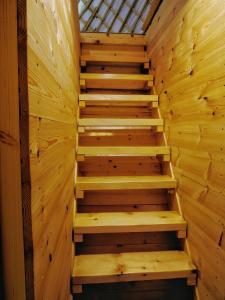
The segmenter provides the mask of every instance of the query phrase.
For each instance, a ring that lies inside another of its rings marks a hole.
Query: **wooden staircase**
[[[149,61],[143,47],[132,46],[96,45],[83,45],[81,57],[82,72],[80,78],[81,93],[79,99],[78,127],[76,188],[77,208],[74,221],[74,240],[76,244],[76,253],[72,275],[72,293],[81,293],[84,285],[120,282],[162,280],[187,278],[187,285],[194,285],[196,281],[196,270],[189,257],[182,249],[182,242],[186,236],[187,225],[180,212],[175,190],[176,184],[170,162],[170,149],[166,142],[164,134],[164,124],[158,108],[158,96],[154,94],[153,77],[149,71]],[[123,246],[119,252],[116,243],[110,247],[106,244],[110,237],[124,237],[134,244],[139,234],[153,234],[174,236],[176,246],[164,245],[165,251],[159,245],[159,251],[152,251],[150,246],[143,251],[143,245],[137,243],[132,249],[126,246],[124,241],[124,248],[130,251],[123,251]],[[96,242],[101,238],[101,246]],[[91,245],[87,243],[86,239],[91,240]]]

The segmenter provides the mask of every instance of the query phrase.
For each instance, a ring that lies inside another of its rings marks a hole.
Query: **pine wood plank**
[[[0,268],[1,272],[0,277],[0,298],[13,300],[22,299],[32,299],[34,286],[32,277],[33,267],[32,247],[27,250],[32,241],[30,206],[31,201],[30,196],[29,165],[28,135],[29,129],[26,113],[27,95],[25,92],[27,88],[26,39],[26,29],[25,22],[26,18],[25,1],[13,1],[1,0],[0,3],[0,105],[0,229],[0,239],[1,251]],[[26,293],[27,289],[31,294]]]
[[[160,106],[162,115],[169,124],[168,129],[169,142],[173,146],[173,165],[176,176],[179,181],[179,191],[182,211],[188,222],[188,242],[192,256],[198,267],[201,277],[198,283],[197,293],[201,299],[223,298],[224,284],[220,279],[224,278],[224,237],[222,225],[224,218],[225,207],[224,194],[225,162],[224,149],[225,142],[224,127],[224,83],[224,68],[221,67],[225,58],[224,27],[224,11],[222,1],[200,3],[195,1],[191,2],[177,0],[173,1],[164,1],[157,14],[148,33],[149,47],[149,53],[158,78],[156,82],[156,91],[161,92]],[[204,34],[193,42],[193,37],[189,32],[200,32],[205,27]],[[178,40],[180,40],[179,50],[172,53],[170,49],[175,49]],[[178,26],[188,27],[188,31],[181,32]],[[192,66],[189,71],[183,73],[185,67]],[[190,43],[193,47],[189,47]]]
[[[81,89],[110,89],[110,90],[114,89],[119,90],[117,89],[124,90],[151,90],[149,89],[153,87],[153,80],[149,81],[145,80],[146,79],[141,80],[122,79],[115,79],[117,78],[108,80],[98,79],[94,79],[80,80],[81,85]]]
[[[135,95],[133,94],[129,95],[123,94],[125,95],[107,94],[80,94],[79,97],[80,102],[84,102],[87,104],[98,104],[102,103],[106,104],[110,103],[110,105],[123,103],[128,104],[134,103],[136,105],[141,104],[158,103],[158,95]]]
[[[86,72],[91,73],[102,73],[102,71],[105,73],[127,73],[131,74],[140,73],[140,69],[141,67],[140,63],[116,63],[102,62],[100,63],[92,63],[87,65]],[[104,72],[103,70],[104,67]]]
[[[156,176],[116,176],[100,177],[102,176],[96,177],[77,177],[77,190],[115,190],[122,189],[120,190],[129,189],[156,189],[158,188],[163,189],[176,188],[176,180],[170,176],[164,175],[160,175]]]
[[[158,252],[154,251],[155,252],[137,252],[131,253],[109,254],[85,255],[76,256],[75,259],[72,275],[72,284],[91,284],[112,282],[135,281],[182,278],[189,278],[195,270],[195,266],[191,262],[186,253],[182,251],[162,251]]]
[[[142,30],[145,31],[149,28],[148,27],[150,24],[161,2],[161,0],[153,0],[150,7],[149,11],[147,15],[144,23],[142,27]]]
[[[87,63],[85,62],[87,61],[98,62],[105,62],[109,63],[113,62],[117,62],[125,64],[128,63],[134,63],[136,64],[149,62],[149,58],[144,48],[144,46],[132,45],[123,45],[125,44],[117,45],[110,45],[90,44],[82,44],[81,55],[81,62]]]
[[[106,44],[82,44],[81,49],[82,54],[92,53],[99,53],[104,51],[105,54],[119,51],[119,52],[129,54],[133,54],[138,56],[142,56],[146,54],[145,49],[146,48],[142,45],[126,45],[122,44],[118,45]]]
[[[141,63],[145,63],[149,61],[149,58],[146,56],[136,56],[131,54],[125,55],[118,51],[117,52],[107,53],[108,54],[102,53],[94,53],[96,54],[86,53],[81,55],[81,61],[84,62],[88,61],[101,62],[118,62]]]
[[[135,232],[129,233],[121,233],[89,234],[85,235],[85,239],[83,243],[77,244],[77,250],[76,255],[85,254],[104,254],[110,253],[112,254],[124,252],[141,252],[160,251],[173,250],[177,248],[178,244],[175,240],[174,236],[174,232]]]
[[[170,231],[186,231],[186,223],[182,217],[178,213],[174,211],[153,211],[151,212],[133,212],[95,213],[77,213],[75,219],[75,223],[74,230],[76,234],[104,233],[129,232],[147,232]]]
[[[80,79],[83,80],[121,80],[140,81],[152,81],[153,79],[153,75],[149,74],[146,75],[142,74],[121,74],[95,73],[81,73],[80,75]]]
[[[20,27],[21,41],[25,44],[21,50],[25,59],[22,64],[28,59],[27,72],[29,83],[28,87],[29,109],[21,107],[22,118],[30,114],[28,130],[30,158],[28,153],[23,160],[23,164],[29,162],[30,172],[23,172],[28,177],[22,180],[26,192],[25,197],[30,204],[31,208],[25,203],[24,209],[24,216],[33,218],[31,227],[25,218],[26,239],[30,234],[33,239],[28,242],[25,251],[28,260],[33,264],[34,268],[26,268],[27,277],[34,287],[34,295],[28,295],[26,299],[66,299],[70,293],[70,283],[69,279],[71,272],[73,250],[71,238],[70,238],[73,225],[74,202],[75,144],[76,127],[74,125],[76,119],[77,103],[79,92],[79,54],[80,44],[79,37],[77,7],[74,1],[59,1],[54,5],[37,0],[27,2],[27,10],[23,7],[23,15],[18,17],[19,23],[27,21],[28,31]],[[20,76],[25,86],[27,77],[20,71]],[[25,99],[26,95],[20,88],[22,103],[26,103]],[[32,289],[26,281],[27,292]],[[28,188],[31,189],[31,200],[28,196]],[[13,292],[12,277],[10,282],[11,288]],[[24,299],[22,296],[15,299]]]
[[[149,119],[151,118],[143,119],[137,119],[139,118],[131,119],[120,119],[116,118],[112,119],[108,118],[107,119],[103,118],[80,118],[78,121],[78,126],[89,127],[104,127],[131,126],[143,126],[147,127],[156,126],[163,126],[163,119],[158,119],[160,118],[154,119]]]
[[[86,101],[106,101],[104,100],[111,101],[134,101],[141,102],[139,101],[149,102],[158,101],[158,95],[149,95],[131,94],[130,95],[124,94],[92,94],[88,93],[90,94],[80,94],[79,96],[79,100]]]
[[[126,89],[133,90],[133,89],[140,90],[149,90],[153,85],[153,75],[149,74],[145,75],[141,74],[121,74],[99,73],[81,73],[80,76],[80,85],[82,89],[90,88],[99,89],[122,89],[122,90]]]
[[[91,147],[79,146],[77,152],[78,155],[93,156],[145,156],[167,155],[170,153],[170,148],[166,146],[162,146],[142,147],[132,147],[134,146],[128,147],[103,147]]]
[[[145,46],[146,44],[146,40],[145,36],[138,35],[122,34],[114,34],[96,33],[81,33],[80,36],[82,45],[83,44],[104,44],[123,45],[140,45]]]

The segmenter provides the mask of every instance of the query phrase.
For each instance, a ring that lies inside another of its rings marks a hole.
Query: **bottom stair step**
[[[195,274],[196,269],[195,267],[186,253],[182,251],[160,251],[158,252],[139,252],[131,253],[109,254],[83,255],[75,256],[74,265],[72,276],[72,280],[73,290],[76,290],[76,285],[105,283],[116,282],[135,281],[156,280],[167,279],[186,278],[193,282],[193,277]]]

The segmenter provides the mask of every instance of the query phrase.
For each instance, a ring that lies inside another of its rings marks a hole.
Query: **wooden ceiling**
[[[149,10],[151,5],[152,0],[78,0],[78,7],[80,24],[80,28],[81,32],[93,32],[116,33],[144,34],[143,25],[146,19]]]

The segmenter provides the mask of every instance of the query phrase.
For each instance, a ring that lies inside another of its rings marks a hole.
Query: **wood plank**
[[[80,75],[80,79],[83,80],[121,80],[140,81],[152,81],[153,79],[153,75],[149,74],[120,74],[94,73],[81,73]]]
[[[83,101],[87,104],[95,104],[95,105],[99,103],[110,104],[110,105],[123,103],[128,104],[135,103],[136,105],[141,104],[158,103],[158,96],[156,95],[142,95],[138,94],[136,95],[132,94],[128,95],[124,94],[120,95],[112,94],[92,94],[88,93],[90,94],[80,94],[79,97],[79,101]]]
[[[94,102],[93,102],[89,105],[90,104],[84,106],[86,106],[80,113],[80,117],[83,118],[93,118],[91,117],[98,118],[124,118],[136,118],[134,119],[143,118],[158,118],[158,116],[153,116],[152,106],[151,104],[145,103],[139,102],[141,103],[133,102],[128,103],[126,102],[109,102],[107,105],[107,102],[98,102],[96,106]],[[87,102],[81,101],[79,102],[81,103],[85,103]]]
[[[145,243],[146,241],[146,244],[171,244],[175,245],[177,241],[175,237],[175,233],[173,232],[167,232],[161,231],[163,232],[143,232],[117,233],[107,234],[109,233],[101,234],[89,234],[85,235],[85,237],[84,244],[93,246],[95,245],[102,246],[109,245],[107,246],[112,246],[118,244],[133,244],[140,245]],[[110,253],[112,252],[107,252]]]
[[[147,15],[144,23],[142,27],[142,30],[145,32],[148,28],[159,6],[162,1],[160,0],[153,0],[150,7],[149,11]]]
[[[153,75],[149,74],[148,75],[142,74],[121,74],[99,73],[81,73],[80,76],[80,84],[82,89],[90,88],[99,89],[126,89],[130,90],[134,89],[139,90],[145,89],[143,90],[149,90],[153,85]]]
[[[76,255],[85,254],[98,254],[111,253],[134,252],[144,252],[169,250],[173,250],[178,249],[179,245],[179,241],[176,237],[176,232],[160,231],[162,232],[128,232],[112,233],[90,234],[85,234],[83,243],[79,243],[76,248]]]
[[[122,213],[118,212],[110,213],[77,213],[75,219],[75,223],[74,229],[75,233],[86,234],[106,233],[127,232],[147,232],[170,231],[186,231],[186,223],[182,217],[178,213],[174,211],[156,211],[154,212],[138,212],[128,213],[126,212]]]
[[[24,107],[27,105],[27,68],[26,40],[25,35],[26,29],[25,22],[26,18],[25,1],[13,1],[1,0],[0,3],[0,109],[0,233],[0,298],[14,300],[21,299],[33,299],[33,269],[31,220],[30,211],[30,192],[29,171],[28,133],[29,128]]]
[[[104,205],[99,206],[93,205],[87,205],[86,203],[84,206],[82,201],[80,201],[79,206],[79,212],[81,213],[100,212],[98,213],[105,212],[135,212],[154,211],[166,211],[164,210],[168,209],[168,205],[144,205],[140,204],[130,205]]]
[[[195,266],[191,262],[186,253],[182,251],[161,251],[159,252],[144,252],[112,254],[84,255],[76,256],[75,259],[72,275],[72,284],[88,284],[108,282],[137,281],[164,279],[185,278],[189,278],[195,270]]]
[[[90,177],[103,176],[144,176],[161,175],[162,171],[160,162],[158,158],[145,156],[141,157],[129,156],[111,156],[85,157],[83,156],[85,159],[79,163],[79,170],[83,177],[84,176]]]
[[[146,56],[140,57],[142,56],[132,56],[131,54],[129,55],[121,55],[121,52],[117,51],[119,52],[115,52],[110,55],[110,53],[104,54],[106,53],[102,53],[96,54],[98,53],[92,54],[82,54],[81,57],[81,61],[87,62],[85,61],[102,62],[121,62],[140,63],[145,63],[149,61],[148,57]]]
[[[127,206],[131,205],[136,206],[138,201],[138,205],[166,205],[168,201],[166,194],[167,194],[165,190],[141,190],[133,191],[135,190],[129,191],[118,191],[90,191],[85,193],[85,198],[78,204],[82,205],[103,206],[111,205],[109,206],[116,205],[123,205]]]
[[[152,130],[147,130],[144,128],[138,130],[134,129],[131,131],[126,128],[124,130],[120,130],[114,129],[115,130],[108,129],[104,131],[96,129],[96,131],[87,131],[79,136],[79,144],[83,146],[135,146],[146,146],[155,145],[156,143],[155,135]]]
[[[119,119],[113,118],[115,119],[106,118],[108,119],[100,118],[80,118],[78,121],[78,126],[85,127],[104,127],[102,128],[111,127],[122,127],[126,126],[141,127],[162,126],[163,126],[163,119],[149,119],[151,118],[145,119],[137,119],[139,118],[133,119]]]
[[[138,35],[122,34],[114,34],[96,33],[81,33],[80,36],[82,45],[83,44],[104,44],[123,45],[140,45],[145,46],[146,44],[146,40],[145,36]]]
[[[31,231],[32,238],[25,252],[34,265],[33,272],[27,268],[27,276],[34,286],[34,295],[28,295],[26,299],[67,299],[70,292],[70,279],[73,252],[71,234],[73,223],[74,204],[75,144],[77,102],[79,94],[79,52],[80,46],[77,7],[76,2],[64,0],[53,3],[38,1],[27,1],[27,9],[23,8],[23,16],[17,20],[27,22],[28,31],[21,29],[21,39],[25,45],[25,60],[28,56],[28,83],[29,109],[21,110],[22,116],[29,112],[29,135],[30,155],[24,156],[23,165],[27,160],[30,169],[29,180],[22,179],[26,186],[31,188],[31,211],[29,215],[25,209],[24,214],[32,218],[32,226],[25,222],[25,228]],[[21,80],[25,81],[26,76],[21,76]],[[22,93],[22,99],[21,104],[25,101]],[[16,299],[25,299],[20,296]]]
[[[188,244],[193,260],[198,266],[200,277],[197,290],[198,299],[222,299],[224,294],[224,285],[221,281],[224,277],[224,231],[225,193],[224,184],[225,172],[224,163],[225,159],[224,150],[225,141],[224,128],[225,119],[224,108],[224,66],[222,62],[225,58],[224,27],[224,1],[215,1],[205,2],[178,0],[164,0],[148,31],[148,50],[152,65],[155,70],[156,78],[156,90],[160,95],[160,110],[168,125],[167,131],[168,141],[172,148],[172,163],[176,177],[179,182],[179,193],[182,212],[188,222]],[[199,33],[197,38],[193,38],[192,31]],[[204,33],[201,28],[205,28]]]
[[[78,155],[91,156],[151,156],[162,155],[166,155],[170,153],[170,148],[166,146],[162,146],[142,147],[103,147],[85,147],[79,146],[77,152]]]
[[[117,79],[111,80],[93,79],[87,80],[80,80],[81,86],[80,84],[81,89],[97,89],[114,90],[112,89],[119,90],[139,90],[149,91],[153,86],[153,81],[139,80],[134,80],[126,79],[128,80],[122,79],[124,80]]]
[[[131,282],[114,283],[108,284],[89,285],[84,287],[84,293],[81,298],[76,297],[79,300],[84,299],[88,299],[88,295],[91,295],[91,300],[97,300],[102,299],[113,300],[117,299],[122,300],[159,300],[179,299],[186,300],[191,299],[187,296],[189,295],[188,289],[185,285],[185,280],[179,279],[175,279],[173,280],[167,280]]]
[[[176,180],[170,176],[164,175],[159,175],[157,176],[116,176],[100,177],[102,176],[96,177],[77,177],[77,190],[108,190],[141,189],[167,189],[176,187]]]
[[[81,53],[81,62],[85,62],[86,64],[86,61],[93,62],[105,62],[110,63],[115,62],[122,63],[123,65],[127,63],[133,63],[137,64],[149,62],[149,59],[145,50],[144,46],[126,45],[120,44],[122,45],[110,45],[88,44],[82,44]]]
[[[141,68],[141,64],[139,63],[115,63],[103,62],[99,63],[94,62],[87,64],[86,71],[88,73],[102,73],[102,72],[104,68],[104,73],[108,73],[110,74],[114,73],[118,74],[116,73],[122,74],[120,73],[127,74],[133,74],[140,73]]]

